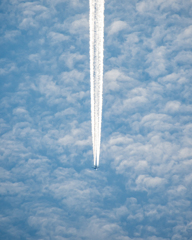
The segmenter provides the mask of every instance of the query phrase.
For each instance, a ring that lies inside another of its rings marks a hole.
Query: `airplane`
[[[94,165],[94,167],[92,167],[93,169],[98,170],[99,166]]]

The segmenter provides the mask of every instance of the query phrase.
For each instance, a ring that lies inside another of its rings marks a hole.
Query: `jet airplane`
[[[95,165],[92,167],[92,168],[96,170],[98,170],[99,166]]]

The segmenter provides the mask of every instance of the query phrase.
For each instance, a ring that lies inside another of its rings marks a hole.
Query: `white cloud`
[[[115,145],[119,145],[126,144],[126,145],[133,142],[133,139],[132,139],[127,136],[122,136],[122,135],[118,133],[114,133],[111,137],[109,141],[110,146]]]
[[[79,16],[79,18],[78,19],[73,21],[71,24],[69,29],[70,33],[75,34],[81,34],[79,35],[83,34],[87,35],[88,33],[89,22],[87,18],[85,17],[87,16]],[[82,35],[81,37],[83,37]]]
[[[152,188],[156,188],[165,184],[166,182],[166,180],[162,178],[156,177],[153,178],[153,177],[143,175],[139,175],[137,179],[136,180],[137,187],[143,189]]]
[[[72,115],[76,114],[76,111],[72,108],[68,108],[60,112],[57,112],[55,115],[56,119],[58,117],[59,118],[63,117],[67,115]]]
[[[75,139],[74,140],[73,136],[69,135],[67,135],[64,137],[59,139],[58,142],[63,145],[69,145],[74,143]]]
[[[7,64],[7,61],[3,59],[0,60],[1,65],[4,65],[4,67],[0,68],[0,75],[5,75],[9,74],[13,72],[17,72],[18,70],[17,65],[16,67],[16,63],[12,62],[8,62]]]
[[[181,104],[180,102],[176,101],[170,101],[166,104],[165,109],[165,111],[168,112],[175,113],[173,112],[178,112],[180,110]]]
[[[19,24],[19,28],[22,29],[27,29],[31,27],[33,28],[37,28],[38,27],[38,23],[32,18],[28,17],[30,18],[25,18],[21,20],[23,21]]]
[[[7,238],[44,239],[65,239],[164,240],[170,237],[164,237],[163,232],[175,239],[190,239],[191,223],[190,199],[192,178],[191,147],[192,143],[191,106],[191,89],[190,80],[192,75],[190,54],[191,38],[190,1],[152,1],[128,2],[106,1],[105,16],[106,31],[109,37],[105,39],[105,62],[101,165],[98,171],[91,170],[92,161],[90,109],[88,41],[88,1],[67,1],[63,0],[36,2],[13,1],[8,5],[3,2],[3,13],[1,49],[6,52],[6,59],[1,59],[2,94],[0,103],[1,115],[0,126],[1,130],[0,147],[0,170],[2,199],[1,224]],[[20,25],[21,31],[16,30]]]
[[[130,77],[125,75],[125,74],[117,69],[112,69],[112,70],[105,72],[104,77],[104,91],[107,92],[110,90],[115,91],[119,90],[121,84],[125,84],[128,88],[128,86],[131,87],[135,85],[137,81]]]
[[[56,32],[49,32],[48,34],[48,38],[49,38],[52,44],[57,44],[64,41],[69,40],[69,36],[64,36],[66,35]]]
[[[108,35],[112,35],[117,33],[128,27],[126,22],[124,21],[115,21],[109,26],[108,31]]]
[[[60,95],[60,90],[59,85],[58,87],[54,81],[53,81],[51,76],[48,76],[44,75],[46,76],[41,76],[39,80],[39,89],[41,93],[46,95],[47,97],[53,95],[58,95],[56,96]]]
[[[86,57],[85,55],[82,55],[76,52],[77,53],[72,53],[68,52],[67,54],[66,52],[62,54],[59,58],[60,61],[64,61],[66,65],[69,69],[72,69],[72,73],[77,73],[77,70],[75,69],[73,69],[75,64],[78,63],[82,63],[83,65],[84,61],[85,63]]]
[[[155,2],[151,0],[146,0],[148,1],[142,1],[136,4],[136,7],[137,11],[143,14],[145,14],[147,12],[154,12],[158,10],[163,11],[161,10],[165,10],[169,11],[172,10],[176,10],[176,11],[180,9],[182,5],[182,2],[180,1],[172,0],[174,1],[159,0],[155,1]]]
[[[25,194],[26,189],[27,190],[25,185],[21,182],[16,183],[8,182],[9,181],[1,183],[0,184],[0,191],[1,195],[10,195],[21,194]]]
[[[160,46],[162,47],[155,48],[152,52],[147,55],[147,63],[151,64],[149,65],[151,66],[147,69],[146,70],[153,78],[166,73],[166,57],[165,59],[166,50],[164,46]]]
[[[184,147],[186,148],[181,149],[179,153],[180,158],[184,158],[191,157],[192,155],[192,149],[190,148]]]
[[[21,34],[21,32],[17,30],[14,30],[10,31],[6,31],[4,37],[6,40],[7,42],[7,40],[14,41],[15,41],[15,38]]]

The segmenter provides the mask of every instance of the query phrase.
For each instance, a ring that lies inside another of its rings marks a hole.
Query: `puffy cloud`
[[[127,23],[124,21],[114,21],[111,25],[108,30],[108,35],[112,35],[117,33],[121,31],[122,31],[122,30],[127,28]]]
[[[126,85],[126,87],[131,87],[135,85],[136,84],[136,80],[128,76],[127,76],[122,72],[117,69],[113,69],[111,70],[106,72],[104,76],[104,91],[106,92],[110,90],[114,91],[118,91],[120,89],[120,85]]]
[[[48,37],[49,38],[50,38],[52,44],[57,44],[61,42],[65,41],[69,39],[69,36],[66,36],[60,33],[54,32],[49,32]]]
[[[1,76],[0,121],[0,153],[1,231],[1,239],[86,239],[145,240],[190,239],[192,222],[190,206],[192,175],[191,147],[192,143],[191,106],[191,40],[190,1],[128,1],[119,1],[105,1],[105,29],[107,34],[105,40],[103,114],[100,170],[96,171],[91,170],[92,162],[90,104],[88,21],[88,1],[67,0],[25,2],[18,0],[14,0],[9,3],[4,2],[1,6],[1,37],[0,42],[2,55],[0,72]]]
[[[138,187],[139,188],[143,189],[150,188],[156,188],[160,186],[165,184],[166,182],[166,180],[162,178],[156,177],[153,178],[153,177],[143,175],[139,175],[137,179],[136,178],[136,183]]]

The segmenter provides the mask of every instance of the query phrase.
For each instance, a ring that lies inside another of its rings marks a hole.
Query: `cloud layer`
[[[0,202],[0,239],[67,239],[162,240],[190,240],[192,235],[191,189],[192,177],[192,111],[191,94],[192,90],[191,79],[191,39],[192,31],[191,10],[192,6],[191,1],[123,1],[105,1],[105,39],[103,116],[100,169],[96,172],[91,170],[92,162],[89,63],[89,33],[88,24],[89,9],[88,2],[75,0],[39,1],[31,2],[15,0],[9,2],[2,1],[0,7],[1,32],[0,41],[1,48],[0,69],[1,81],[0,114]]]

